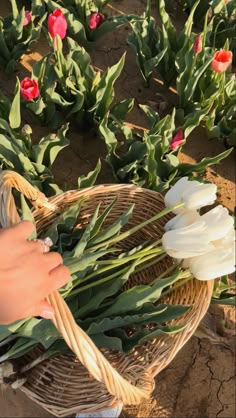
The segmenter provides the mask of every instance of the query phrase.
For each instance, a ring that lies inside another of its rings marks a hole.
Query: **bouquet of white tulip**
[[[165,227],[166,232],[162,238],[162,243],[165,250],[171,257],[183,260],[183,268],[189,268],[194,277],[200,280],[206,280],[215,279],[221,276],[230,274],[235,271],[235,244],[234,221],[233,217],[229,215],[228,210],[221,205],[215,207],[203,215],[199,214],[199,208],[215,203],[217,187],[213,184],[206,184],[195,181],[189,181],[187,177],[183,177],[169,190],[165,196],[165,204],[168,208],[181,203],[184,204],[173,212],[177,215],[167,223]]]

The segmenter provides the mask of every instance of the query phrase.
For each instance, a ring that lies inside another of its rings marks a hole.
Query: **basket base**
[[[117,418],[119,417],[121,413],[123,408],[123,404],[121,402],[117,402],[116,405],[101,411],[94,412],[88,413],[80,413],[76,414],[75,418]]]

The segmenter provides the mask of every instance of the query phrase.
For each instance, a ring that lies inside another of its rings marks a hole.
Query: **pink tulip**
[[[31,101],[39,96],[40,92],[39,93],[39,88],[38,84],[36,80],[33,80],[28,77],[27,77],[23,79],[20,84],[20,90],[21,96],[24,100],[29,101]]]
[[[198,54],[202,51],[202,40],[201,35],[198,35],[195,39],[193,46],[194,51],[197,55]]]
[[[94,30],[102,24],[105,18],[105,16],[103,14],[99,13],[93,13],[90,17],[88,25],[91,30]]]
[[[64,39],[66,35],[67,27],[67,23],[66,19],[64,15],[60,9],[55,9],[48,17],[48,31],[53,39],[54,38],[55,38],[57,34],[61,39]]]
[[[185,143],[184,134],[182,129],[180,129],[175,135],[172,140],[170,145],[170,149],[174,151],[175,150],[184,143]]]
[[[233,55],[231,51],[221,50],[215,52],[211,65],[213,70],[218,73],[220,73],[225,72],[230,65],[231,65],[233,57]]]
[[[28,25],[31,21],[32,19],[32,15],[30,11],[26,10],[25,13],[24,21],[23,22],[23,26],[24,26]]]

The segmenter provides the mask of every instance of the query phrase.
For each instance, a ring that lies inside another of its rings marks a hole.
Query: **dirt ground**
[[[230,346],[219,344],[213,344],[213,339],[201,338],[193,337],[178,354],[171,364],[156,377],[156,388],[151,402],[143,404],[140,408],[125,408],[122,413],[123,417],[151,417],[196,418],[200,417],[209,418],[217,417],[222,418],[230,418],[235,416],[235,359],[232,340]],[[118,61],[123,52],[127,50],[126,63],[125,68],[116,86],[117,99],[132,97],[136,99],[135,109],[130,118],[130,122],[145,127],[145,120],[138,108],[138,104],[151,103],[160,113],[164,106],[166,111],[176,103],[176,96],[173,90],[166,90],[155,77],[149,89],[143,87],[141,77],[135,63],[135,58],[133,53],[127,45],[128,27],[121,27],[103,38],[96,44],[96,48],[91,53],[94,65],[102,69]],[[105,151],[103,143],[92,134],[83,136],[75,132],[70,132],[71,146],[63,150],[54,167],[55,180],[60,184],[70,188],[76,187],[78,176],[85,173],[94,168],[98,158],[104,159]],[[207,178],[216,183],[219,188],[218,201],[233,211],[235,203],[235,153],[231,153],[227,160],[207,171]],[[9,389],[0,394],[0,417],[47,417],[49,414],[26,398],[21,392]],[[203,129],[199,128],[192,133],[181,153],[181,160],[187,162],[197,161],[206,156],[212,156],[224,151],[223,145],[217,140],[208,140]],[[21,78],[28,75],[32,64],[39,59],[47,50],[47,43],[43,41],[32,46],[33,52],[23,58],[17,75]],[[145,0],[122,0],[113,2],[113,7],[122,12],[142,13],[145,6]],[[231,309],[225,311],[220,307],[211,311],[218,328],[225,316],[230,316],[231,321],[235,321],[235,312]],[[0,86],[7,95],[12,95],[15,83],[14,75],[10,80],[0,71]],[[35,140],[40,139],[44,134],[49,132],[47,128],[38,127],[28,116],[24,121],[32,126]],[[176,2],[172,1],[172,15],[177,26],[181,27],[184,17],[175,7]],[[113,182],[109,167],[105,165],[99,178],[99,183]],[[8,2],[2,1],[0,5],[0,15],[5,14],[9,9]],[[206,330],[198,335],[202,336],[206,335]]]

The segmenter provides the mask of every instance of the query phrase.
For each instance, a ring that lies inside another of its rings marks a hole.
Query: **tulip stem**
[[[59,73],[60,71],[62,78],[64,75],[63,71],[62,58],[62,41],[58,34],[57,34],[53,40],[53,48],[55,53],[56,61],[58,65]]]
[[[96,277],[101,274],[109,271],[121,266],[122,265],[139,258],[145,259],[147,256],[149,260],[154,257],[163,253],[163,247],[154,246],[159,243],[159,240],[152,244],[147,247],[140,250],[131,255],[115,259],[103,260],[95,262],[100,268],[93,271],[83,279],[78,278],[73,281],[73,286],[74,288],[84,282]]]
[[[212,47],[215,49],[216,39],[217,33],[218,31],[218,27],[225,21],[222,19],[220,19],[217,24],[214,32],[213,43]]]
[[[192,78],[194,70],[195,70],[196,63],[198,54],[196,52],[193,58],[189,73],[189,81]],[[184,96],[184,103],[181,103],[181,107],[183,108],[187,107],[186,106],[190,101],[190,100],[192,97],[194,93],[194,90],[193,90],[190,95],[191,96],[186,97],[185,93]],[[181,102],[181,97],[180,100]]]
[[[12,334],[14,335],[11,335],[2,341],[0,343],[0,348],[8,344],[16,339],[17,339],[17,335],[16,334]]]
[[[166,296],[174,291],[186,283],[193,278],[193,275],[188,272],[187,270],[188,276],[182,280],[180,279],[177,283],[177,284],[172,287],[171,287],[167,290],[162,293],[161,297],[166,297]]]
[[[104,277],[96,281],[83,286],[76,289],[72,290],[67,299],[76,296],[80,293],[92,287],[94,287],[107,282],[120,276],[127,273],[130,269],[130,265],[127,266],[111,274],[107,277]],[[144,269],[149,267],[150,263],[146,264],[147,261],[151,260],[156,261],[152,263],[155,264],[162,260],[166,255],[167,254],[160,253],[158,254],[147,254],[147,255],[136,260],[135,258],[134,263],[136,266],[143,265],[139,269],[135,269],[132,274],[138,272],[142,271]],[[89,279],[93,278],[91,273],[91,275],[84,279],[81,283],[85,282]],[[95,271],[94,277],[96,277],[96,273]],[[101,273],[102,271],[98,272]],[[156,256],[159,255],[159,257]]]
[[[62,66],[61,57],[60,55],[61,51],[57,50],[56,51],[57,59],[59,70],[63,77],[63,70]]]
[[[151,223],[152,223],[163,217],[165,215],[170,213],[179,208],[184,206],[184,202],[170,208],[166,208],[164,209],[159,213],[141,223],[126,231],[111,239],[106,241],[106,246],[119,242],[124,239],[127,238],[136,232],[140,230]],[[104,246],[104,242],[103,242],[93,246],[93,251],[94,251]],[[89,252],[85,249],[85,253]]]

